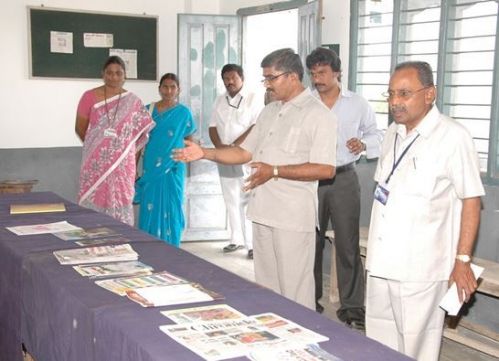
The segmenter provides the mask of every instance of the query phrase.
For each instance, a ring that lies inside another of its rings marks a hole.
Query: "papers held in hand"
[[[452,316],[456,316],[461,308],[463,303],[459,301],[459,299],[456,285],[457,284],[453,283],[444,296],[439,305],[443,309],[447,311],[448,315]],[[474,264],[471,264],[471,268],[475,277],[475,280],[479,278],[484,269],[484,268]]]
[[[38,203],[34,204],[12,204],[10,207],[10,214],[23,214],[38,213],[61,212],[65,212],[66,210],[64,203]]]

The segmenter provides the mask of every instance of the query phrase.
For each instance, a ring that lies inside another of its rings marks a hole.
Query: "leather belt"
[[[338,167],[336,167],[336,175],[352,170],[355,170],[355,162],[352,162]],[[334,183],[335,178],[331,178],[333,179],[320,180],[319,182],[319,186],[326,185],[330,185]]]

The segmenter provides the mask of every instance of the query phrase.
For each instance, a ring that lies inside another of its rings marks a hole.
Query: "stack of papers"
[[[137,261],[129,261],[125,262],[119,262],[85,265],[72,266],[76,271],[83,276],[91,278],[107,277],[111,277],[148,275],[152,273],[153,268],[141,262]]]
[[[120,244],[114,245],[82,248],[54,251],[53,254],[62,265],[70,265],[90,263],[95,263],[119,261],[130,261],[138,259],[138,255],[129,244]]]

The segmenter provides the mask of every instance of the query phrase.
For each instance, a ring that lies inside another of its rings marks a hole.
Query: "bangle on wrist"
[[[277,181],[279,177],[279,173],[278,166],[273,166],[273,178],[276,182]]]

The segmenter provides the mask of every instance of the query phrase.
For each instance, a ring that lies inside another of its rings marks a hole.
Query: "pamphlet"
[[[145,287],[168,285],[176,285],[178,284],[187,283],[187,281],[168,272],[164,271],[163,272],[155,273],[149,275],[136,277],[124,277],[94,281],[97,285],[121,296],[125,296],[127,291]]]
[[[120,235],[115,231],[106,227],[100,227],[96,228],[90,228],[80,229],[62,232],[54,233],[55,236],[61,239],[69,241],[73,241],[85,239],[90,239],[106,237],[115,236]]]
[[[463,302],[460,302],[458,296],[457,287],[454,282],[450,287],[441,301],[439,305],[442,308],[447,311],[448,315],[455,316],[457,315],[462,306]],[[483,267],[473,264],[470,265],[476,280],[479,278],[484,269]]]
[[[21,226],[9,227],[5,227],[10,231],[15,234],[20,236],[25,235],[34,235],[52,233],[67,231],[80,230],[81,228],[73,225],[64,220],[59,222],[52,223],[46,224],[38,224]]]
[[[125,262],[117,262],[87,265],[83,265],[73,266],[76,271],[83,276],[91,278],[107,277],[130,276],[148,275],[152,273],[153,268],[141,262],[137,261],[127,261]]]
[[[127,296],[127,297],[133,301],[138,303],[144,307],[155,307],[182,304],[213,301],[215,298],[219,299],[223,298],[221,295],[215,294],[211,291],[204,289],[201,285],[192,283],[184,283],[184,284],[160,286],[154,286],[125,291]]]
[[[92,247],[62,250],[54,251],[53,254],[62,265],[71,265],[89,263],[96,263],[118,261],[129,261],[138,259],[138,255],[129,244],[116,244],[118,245],[113,245]]]
[[[228,320],[241,319],[247,316],[233,308],[225,304],[216,304],[218,305],[213,305],[198,307],[178,309],[163,311],[160,313],[162,314],[170,319],[177,324],[180,324],[192,322],[209,322],[219,320]]]

